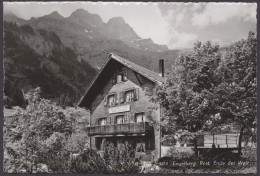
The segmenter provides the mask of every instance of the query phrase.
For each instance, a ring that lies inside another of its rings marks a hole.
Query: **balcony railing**
[[[87,131],[89,135],[104,134],[110,134],[127,133],[143,133],[151,129],[151,126],[149,126],[148,122],[142,122],[140,123],[136,123],[118,124],[105,125],[99,126],[95,126],[87,127]]]

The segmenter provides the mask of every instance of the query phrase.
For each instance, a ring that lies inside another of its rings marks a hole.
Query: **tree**
[[[212,45],[209,41],[202,45],[202,42],[196,42],[194,48],[194,52],[189,55],[183,55],[180,57],[178,66],[172,68],[171,72],[168,75],[165,83],[156,87],[151,95],[151,101],[158,103],[160,103],[163,109],[163,122],[162,120],[163,131],[167,131],[168,135],[163,139],[170,141],[180,140],[181,141],[187,141],[194,140],[195,153],[197,153],[197,142],[196,138],[203,133],[204,125],[209,118],[216,114],[216,111],[214,107],[214,101],[210,102],[212,95],[211,91],[215,86],[219,84],[219,80],[214,73],[216,72],[220,60],[220,56],[218,53],[219,49],[218,45]]]
[[[220,111],[222,117],[233,121],[237,123],[240,128],[240,132],[238,145],[239,149],[239,156],[241,153],[241,145],[243,137],[245,131],[251,131],[256,128],[256,63],[256,38],[254,32],[249,32],[247,40],[242,40],[238,42],[231,46],[227,49],[225,58],[222,62],[220,67],[221,83],[218,87],[215,88],[214,93],[216,97],[219,97],[220,102],[218,107],[219,113]],[[255,136],[254,131],[247,137],[251,137]]]
[[[162,85],[156,86],[154,90],[151,94],[151,101],[161,104],[163,111],[163,118],[160,124],[168,134],[163,140],[174,141],[178,140],[185,141],[193,139],[194,143],[195,153],[197,153],[196,137],[206,132],[215,132],[221,124],[226,124],[230,122],[237,123],[240,127],[239,146],[239,156],[241,153],[241,144],[244,130],[255,127],[256,97],[256,39],[254,33],[250,32],[247,40],[242,40],[227,48],[221,58],[218,45],[212,45],[209,41],[202,45],[200,42],[195,43],[193,54],[186,55],[182,55],[178,64],[171,71],[168,75],[166,81]]]
[[[19,155],[17,158],[20,158],[20,164],[25,168],[27,172],[33,172],[33,166],[38,162],[48,164],[48,157],[59,155],[62,153],[68,153],[65,146],[73,132],[77,131],[75,124],[79,114],[71,110],[65,113],[65,110],[58,106],[54,103],[48,100],[41,98],[41,92],[40,88],[36,88],[36,89],[32,91],[25,94],[25,97],[28,102],[26,109],[20,109],[14,116],[16,124],[13,124],[14,128],[10,130],[12,130],[11,136],[6,143],[6,152],[11,151],[16,154],[11,156]]]

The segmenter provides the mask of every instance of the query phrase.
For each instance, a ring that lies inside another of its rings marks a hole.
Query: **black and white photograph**
[[[226,174],[237,173],[248,174],[257,172],[257,119],[256,115],[257,105],[257,3],[213,2],[85,2],[78,1],[40,2],[12,2],[4,1],[3,6],[3,79],[4,86],[3,99],[3,173],[45,173],[51,175],[55,173],[72,174],[126,174],[149,173],[164,174],[189,173],[222,173]]]

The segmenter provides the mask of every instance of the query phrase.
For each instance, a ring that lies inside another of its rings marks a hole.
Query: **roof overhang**
[[[100,78],[105,69],[112,61],[113,60],[118,62],[132,70],[140,74],[153,82],[158,85],[161,85],[165,80],[164,78],[156,76],[157,77],[154,77],[146,73],[146,72],[150,71],[148,72],[155,74],[158,74],[156,73],[138,65],[127,60],[123,58],[112,53],[110,53],[108,58],[104,64],[102,66],[100,70],[93,81],[92,82],[87,90],[84,94],[80,99],[77,105],[81,108],[82,104],[86,98],[91,92],[94,86]],[[135,67],[135,65],[137,66],[142,69],[139,69]],[[142,71],[143,68],[144,71]]]

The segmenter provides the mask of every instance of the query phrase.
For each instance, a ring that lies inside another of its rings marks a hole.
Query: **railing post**
[[[226,134],[226,143],[228,149],[228,139]]]

